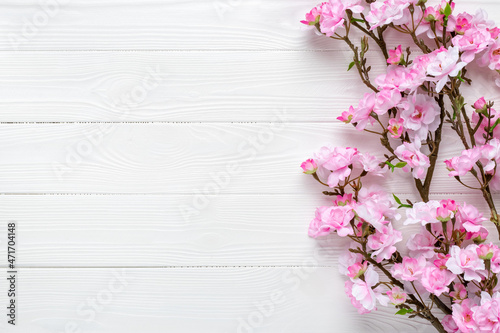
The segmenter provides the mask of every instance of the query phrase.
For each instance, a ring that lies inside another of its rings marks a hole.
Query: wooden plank
[[[200,332],[214,333],[225,332],[286,332],[295,333],[312,332],[325,333],[334,331],[345,333],[368,332],[433,332],[430,326],[421,322],[394,315],[395,309],[391,307],[361,317],[350,304],[343,290],[343,280],[333,268],[318,268],[310,271],[299,268],[193,268],[186,269],[24,269],[19,271],[18,322],[16,328],[6,324],[6,320],[1,320],[0,325],[5,333],[18,332],[42,333],[55,332],[121,333],[148,332],[152,333],[167,332],[179,333]],[[0,288],[6,289],[6,279],[0,279]],[[0,299],[4,305],[7,297],[1,292]]]
[[[325,189],[311,178],[302,174],[298,165],[325,144],[340,146],[357,146],[361,151],[380,155],[384,153],[378,139],[342,123],[323,124],[309,123],[209,124],[170,124],[166,123],[122,124],[79,124],[0,124],[0,153],[8,158],[0,160],[0,187],[3,193],[149,193],[183,194],[258,193],[262,194],[299,193],[317,193]],[[440,193],[470,192],[447,176],[448,172],[441,161],[438,166],[431,190]],[[386,179],[384,183],[390,191],[413,193],[412,176],[399,170]],[[445,133],[441,155],[442,159],[458,155],[461,150],[459,141],[454,133]],[[371,182],[380,183],[383,178],[375,177]],[[280,113],[283,120],[287,117],[286,113]],[[401,190],[401,184],[405,184],[405,189]]]
[[[228,121],[280,121],[276,117],[276,111],[286,109],[289,114],[289,121],[336,121],[336,116],[358,102],[367,89],[360,89],[357,73],[345,71],[351,59],[350,53],[334,52],[223,52],[73,52],[69,53],[53,52],[0,52],[0,122],[34,122],[99,121],[116,122],[139,121],[211,122]],[[386,68],[381,59],[373,59],[373,74]]]
[[[0,50],[40,50],[137,49],[238,49],[245,50],[268,49],[346,49],[343,45],[324,37],[314,36],[314,31],[306,29],[300,22],[304,16],[318,2],[307,0],[274,0],[270,1],[256,0],[215,0],[211,1],[177,0],[151,0],[138,2],[130,0],[54,0],[40,3],[38,0],[7,0],[2,2],[2,12],[0,18]],[[458,2],[457,11],[474,10],[480,6],[487,10],[491,18],[500,21],[500,6],[496,0]],[[389,44],[397,43],[401,40],[401,36],[388,37]]]
[[[204,266],[337,266],[338,255],[344,251],[349,241],[335,236],[315,240],[307,237],[307,228],[317,206],[332,204],[330,199],[318,193],[317,195],[229,195],[211,196],[206,207],[198,210],[193,214],[186,215],[184,209],[192,205],[194,196],[177,195],[0,195],[0,215],[2,219],[0,226],[0,241],[6,240],[6,223],[13,221],[17,226],[17,262],[19,267],[127,267]],[[475,205],[487,216],[489,210],[481,197],[473,194],[465,195],[431,195],[436,200],[449,198]],[[416,229],[396,223],[407,239]],[[401,200],[410,199],[415,202],[418,198],[398,193]],[[0,257],[6,257],[6,247],[0,247]],[[498,233],[486,223],[491,230],[492,239],[496,239]],[[405,254],[404,242],[398,245]],[[0,267],[5,267],[6,262],[0,262]],[[500,197],[495,204],[500,205]]]

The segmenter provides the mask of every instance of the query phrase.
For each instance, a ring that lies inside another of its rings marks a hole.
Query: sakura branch
[[[353,61],[346,67],[355,69],[367,91],[357,105],[344,112],[337,119],[379,139],[387,154],[377,157],[351,147],[323,147],[302,165],[302,170],[328,189],[322,193],[335,197],[331,205],[318,208],[309,227],[310,237],[321,237],[333,233],[353,240],[348,250],[340,259],[340,271],[349,277],[344,288],[353,305],[363,314],[376,310],[377,306],[395,306],[396,314],[428,320],[438,332],[500,332],[500,286],[497,281],[500,270],[500,248],[487,240],[489,235],[483,224],[488,220],[476,207],[448,199],[430,200],[429,193],[436,168],[445,168],[458,183],[471,190],[480,192],[490,210],[490,220],[496,227],[500,236],[500,219],[493,200],[493,191],[500,189],[500,175],[496,174],[500,157],[500,113],[494,110],[494,103],[481,96],[472,96],[473,106],[468,106],[461,90],[464,85],[473,85],[467,73],[478,68],[468,66],[473,63],[500,74],[500,31],[482,9],[473,14],[464,12],[456,14],[454,0],[444,0],[432,5],[425,0],[329,0],[312,9],[302,23],[312,27],[325,36],[346,44],[353,53]],[[421,201],[414,203],[386,193],[381,187],[363,186],[365,177],[389,175],[399,169],[412,174]],[[439,160],[440,145],[447,144],[442,135],[446,129],[455,132],[464,149],[461,154],[445,161]],[[402,218],[398,211],[402,208],[406,209],[404,225],[419,225],[420,231],[409,238],[405,250],[400,252],[396,246],[403,238],[401,232],[395,229],[394,223]],[[387,66],[384,73],[372,77],[369,56],[380,51]],[[389,31],[406,36],[409,44],[388,48],[385,36]],[[376,44],[376,51],[370,50],[370,44]],[[494,84],[500,86],[500,75]]]

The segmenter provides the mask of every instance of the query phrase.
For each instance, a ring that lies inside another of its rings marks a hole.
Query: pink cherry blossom
[[[500,39],[496,39],[490,46],[486,53],[484,53],[479,62],[479,64],[483,66],[487,66],[492,70],[500,70]]]
[[[391,272],[395,278],[400,279],[406,281],[414,281],[420,278],[426,265],[426,261],[423,256],[419,256],[418,259],[413,258],[409,257],[404,257],[401,263],[397,263],[392,267]]]
[[[345,20],[344,19],[345,9],[342,3],[337,2],[324,3],[324,6],[320,9],[322,9],[321,15],[319,23],[320,27],[320,31],[329,37],[334,35],[339,28],[343,28]]]
[[[314,160],[315,160],[318,166],[318,172],[322,176],[326,175],[328,178],[327,183],[332,188],[338,185],[340,181],[344,181],[351,173],[351,168],[348,167],[350,166],[358,160],[359,156],[357,149],[348,147],[336,147],[332,149],[324,146],[315,156]]]
[[[345,283],[344,289],[346,294],[349,298],[351,302],[351,303],[358,311],[358,313],[363,314],[369,313],[373,310],[376,310],[376,307],[371,310],[367,310],[353,295],[353,288],[354,284],[351,280],[347,280]]]
[[[436,223],[440,221],[437,218],[437,209],[442,205],[437,201],[431,200],[427,202],[418,202],[413,205],[413,207],[406,210],[406,214],[407,218],[404,223],[405,225],[414,224],[418,223],[424,226],[429,223]]]
[[[360,263],[358,262],[348,267],[348,272],[346,275],[350,277],[350,278],[354,280],[357,279],[364,274],[367,269],[368,265],[368,263],[366,260],[364,263]]]
[[[375,100],[375,104],[373,110],[376,114],[381,115],[385,114],[388,110],[393,108],[397,106],[400,102],[402,98],[400,90],[394,89],[384,89],[376,94]]]
[[[378,230],[383,230],[384,225],[388,223],[388,220],[396,219],[396,220],[400,218],[395,202],[392,196],[390,195],[381,188],[373,186],[374,187],[363,187],[358,194],[358,204],[355,209],[357,215],[362,219],[373,226]]]
[[[459,329],[455,322],[455,321],[452,316],[453,315],[445,315],[442,321],[443,328],[446,330],[447,333],[454,333],[459,331]]]
[[[311,174],[315,173],[317,169],[317,165],[315,161],[313,159],[309,159],[307,160],[301,164],[301,168],[303,169],[303,173],[307,174]]]
[[[475,244],[470,244],[465,249],[461,249],[459,246],[453,245],[450,250],[450,258],[447,262],[446,265],[449,270],[455,274],[464,274],[464,279],[467,281],[475,280],[479,282],[481,281],[481,276],[477,273],[481,273],[485,268],[484,261],[479,258],[476,250],[478,246]]]
[[[455,32],[458,34],[463,34],[472,27],[473,16],[471,14],[467,13],[463,12],[465,13],[458,14],[456,17],[455,22]]]
[[[478,232],[482,226],[482,222],[486,221],[487,219],[483,217],[482,213],[479,212],[475,206],[464,203],[459,207],[456,217],[462,225],[464,229],[470,232]]]
[[[314,25],[318,23],[319,23],[320,17],[322,13],[328,5],[328,3],[324,2],[323,3],[314,8],[308,13],[305,16],[306,19],[301,21],[300,22],[307,25]]]
[[[422,256],[426,258],[432,258],[435,254],[434,249],[435,249],[434,245],[436,241],[433,235],[431,235],[423,226],[421,232],[412,235],[407,242],[407,247],[409,250],[410,255],[414,257],[418,256]]]
[[[427,291],[438,296],[445,292],[450,292],[448,287],[455,278],[456,276],[452,273],[447,270],[443,270],[437,267],[433,266],[428,266],[423,269],[422,275],[420,279],[422,284]]]
[[[347,124],[351,123],[352,120],[354,116],[355,110],[353,106],[350,106],[349,110],[347,111],[342,112],[341,116],[337,117],[336,119],[341,121]]]
[[[440,92],[449,80],[449,77],[456,77],[462,69],[466,66],[467,62],[459,62],[459,51],[458,47],[451,47],[447,49],[442,48],[435,51],[436,57],[431,61],[427,67],[427,74],[433,78],[429,81],[436,81],[436,92]]]
[[[459,282],[453,284],[453,289],[454,290],[449,293],[452,298],[454,303],[460,303],[467,298],[467,294],[468,294],[465,286],[461,283],[457,283]]]
[[[363,12],[364,8],[361,4],[362,2],[362,0],[330,0],[331,3],[341,3],[343,6],[345,11],[346,10],[350,10],[354,13],[359,13]]]
[[[411,4],[416,4],[419,0],[386,0],[382,2],[380,1],[371,3],[370,7],[370,11],[366,18],[371,25],[372,30],[380,26],[386,25],[392,23],[398,25],[410,22],[411,18],[408,8]]]
[[[494,254],[498,251],[499,251],[498,247],[492,243],[486,244],[482,243],[484,244],[479,244],[477,249],[476,250],[479,258],[484,260],[488,260],[492,259]]]
[[[485,109],[486,105],[486,101],[484,97],[480,97],[473,105],[473,107],[477,110],[481,110]]]
[[[312,237],[316,237],[326,235],[335,230],[339,236],[343,237],[354,234],[350,221],[354,218],[354,213],[350,207],[346,206],[331,206],[327,207],[323,206],[316,209],[315,218],[311,221],[309,229],[309,235]]]
[[[469,333],[475,332],[478,330],[478,326],[474,318],[474,313],[473,309],[477,307],[469,298],[460,303],[456,303],[452,305],[452,316],[460,331],[460,332]]]
[[[417,138],[421,141],[424,141],[427,137],[429,131],[433,132],[438,128],[440,121],[440,108],[436,101],[430,96],[422,94],[416,94],[402,101],[399,106],[402,111],[401,113],[401,117],[404,121],[404,126],[407,130],[411,130],[410,132],[412,138]]]
[[[394,305],[400,305],[405,303],[407,298],[407,294],[402,290],[398,287],[393,287],[392,289],[387,291],[386,293],[389,298],[390,302]]]
[[[389,57],[387,61],[388,64],[397,65],[402,61],[402,56],[403,54],[401,45],[399,45],[396,49],[387,51],[389,52]]]
[[[342,274],[346,275],[350,272],[348,268],[356,263],[361,263],[363,259],[362,255],[358,253],[352,253],[352,252],[347,250],[347,251],[342,252],[338,259],[339,267],[339,272]],[[356,247],[356,243],[351,243],[353,244],[350,244],[349,248],[354,248]]]
[[[459,35],[455,36],[452,40],[452,44],[458,48],[460,52],[463,52],[461,56],[462,60],[468,63],[472,61],[477,53],[479,53],[486,49],[493,41],[490,33],[485,29],[481,29],[473,28],[466,31],[463,35]]]
[[[372,257],[375,257],[377,262],[380,262],[385,259],[388,260],[397,249],[394,245],[402,240],[402,234],[399,230],[394,230],[392,224],[388,223],[378,230],[373,234],[368,237],[367,246],[375,252],[372,253]]]
[[[380,75],[375,78],[374,82],[378,87],[380,89],[393,89],[401,91],[413,91],[416,89],[425,81],[426,75],[425,70],[423,73],[414,66],[408,68],[403,66],[389,65],[387,68],[386,73]]]
[[[351,122],[356,124],[356,129],[360,130],[364,130],[367,125],[372,124],[374,120],[371,115],[374,110],[375,104],[375,100],[376,96],[375,93],[366,93],[363,98],[359,102],[358,107],[353,110],[353,117]]]
[[[491,296],[486,292],[483,291],[481,294],[481,301],[480,305],[474,308],[474,313],[473,317],[475,322],[482,332],[489,332],[496,333],[500,332],[500,293],[496,292]]]
[[[352,295],[361,305],[365,310],[371,311],[376,309],[377,300],[383,305],[387,305],[389,299],[381,294],[378,290],[372,288],[379,282],[379,277],[378,273],[374,270],[372,266],[368,266],[368,267],[364,274],[364,281],[360,279],[356,279],[352,287]]]
[[[360,154],[359,161],[359,162],[362,166],[364,171],[368,172],[372,175],[382,176],[387,170],[387,165],[384,164],[384,167],[379,166],[383,163],[378,157],[371,155],[367,153],[362,153],[364,154]]]
[[[481,157],[482,153],[480,147],[474,147],[474,148],[462,151],[461,155],[457,156],[445,161],[446,167],[450,171],[449,175],[450,177],[459,176],[463,176],[467,174],[474,166],[478,162]]]
[[[403,125],[404,121],[402,118],[394,119],[396,118],[393,118],[389,119],[389,124],[388,129],[390,134],[392,138],[397,138],[401,137],[404,128]]]
[[[441,253],[437,254],[437,259],[433,261],[434,266],[443,270],[446,269],[446,263],[450,256],[449,254],[445,255]]]
[[[405,142],[400,146],[396,148],[395,153],[398,158],[402,161],[408,164],[402,169],[407,172],[411,169],[413,174],[414,178],[420,179],[424,179],[427,168],[430,166],[430,162],[428,156],[420,152],[421,145],[418,141],[410,143]]]

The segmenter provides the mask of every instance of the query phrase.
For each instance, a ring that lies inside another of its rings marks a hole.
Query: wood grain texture
[[[152,333],[168,332],[179,333],[201,332],[216,333],[223,332],[302,333],[306,332],[329,333],[332,329],[342,327],[335,332],[347,333],[370,332],[376,333],[433,332],[427,324],[394,315],[394,308],[389,308],[360,317],[343,292],[343,281],[332,268],[320,268],[307,270],[294,268],[184,268],[180,269],[25,269],[20,271],[19,280],[22,292],[19,297],[19,305],[22,310],[19,325],[13,329],[0,320],[0,327],[4,326],[3,332],[55,333],[76,331],[102,333],[116,332],[127,333],[145,332]],[[242,321],[254,323],[253,327],[244,328]],[[0,279],[0,288],[5,289],[5,279]],[[6,302],[2,292],[0,300]]]
[[[322,124],[318,123],[194,124],[145,123],[141,124],[8,124],[0,125],[0,154],[10,157],[0,161],[0,185],[4,193],[178,193],[190,194],[249,193],[318,193],[326,188],[301,173],[300,163],[325,144],[336,146],[357,146],[361,151],[380,156],[384,153],[376,136],[371,136],[342,123]],[[470,192],[448,177],[443,160],[460,154],[461,145],[455,134],[446,132],[443,137],[447,144],[443,147],[431,191],[441,193]],[[415,193],[411,175],[399,170],[386,180],[376,177],[368,180],[366,184],[383,182],[390,192]],[[408,184],[402,191],[401,183]],[[464,182],[473,181],[464,176]]]
[[[354,72],[345,71],[351,59],[351,53],[335,52],[234,52],[230,51],[214,52],[73,52],[69,53],[53,52],[0,52],[0,122],[34,122],[95,121],[101,122],[152,121],[201,122],[228,121],[279,121],[275,114],[280,110],[286,110],[289,115],[288,122],[313,121],[336,121],[335,117],[354,103],[368,90],[359,89],[358,80]],[[373,73],[380,72],[385,68],[382,59],[373,59]]]
[[[258,0],[208,0],[204,1],[184,0],[150,0],[138,2],[134,0],[56,0],[61,5],[44,8],[38,0],[8,0],[2,2],[2,12],[0,18],[0,49],[7,50],[85,50],[102,49],[106,50],[121,49],[181,49],[185,50],[216,49],[260,50],[265,49],[346,49],[344,45],[323,37],[315,37],[313,31],[298,23],[304,16],[318,2],[309,0],[274,0],[270,1]],[[457,11],[474,10],[479,7],[487,9],[491,18],[500,22],[500,6],[496,0],[462,1],[457,4]],[[388,37],[391,44],[401,42],[401,36]]]
[[[338,255],[347,249],[348,241],[335,236],[316,239],[307,237],[307,228],[317,206],[332,204],[330,199],[318,193],[317,195],[222,195],[209,197],[209,204],[192,215],[185,215],[183,209],[193,204],[193,196],[175,195],[0,195],[0,215],[4,221],[16,221],[19,241],[17,259],[19,267],[95,267],[236,266],[300,266],[315,267],[326,266],[337,267]],[[432,195],[433,199],[439,200],[449,198],[475,205],[487,215],[488,210],[482,198],[476,195],[455,195]],[[403,220],[395,224],[407,237],[398,245],[404,254],[406,238],[419,228],[401,225]],[[6,227],[3,222],[0,226],[0,240],[6,239]],[[402,200],[409,199],[415,202],[418,198],[402,194],[397,194]],[[3,245],[0,249],[0,257],[6,257]],[[491,227],[492,237],[496,237],[495,229]],[[0,267],[6,267],[2,261]]]

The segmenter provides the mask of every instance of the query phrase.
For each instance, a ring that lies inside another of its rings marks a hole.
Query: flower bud
[[[308,174],[312,174],[316,173],[318,167],[317,166],[316,162],[312,159],[309,159],[307,160],[301,164],[301,168],[303,169],[303,173]]]

